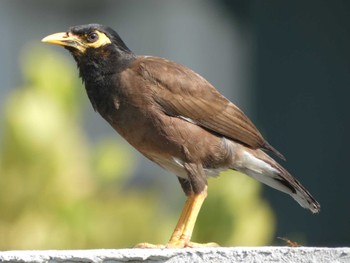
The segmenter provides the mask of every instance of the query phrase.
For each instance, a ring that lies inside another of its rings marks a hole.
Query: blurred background
[[[214,241],[226,246],[285,245],[278,236],[309,246],[350,246],[350,226],[349,173],[345,165],[349,158],[349,141],[350,127],[348,106],[350,81],[350,1],[259,1],[255,0],[235,1],[190,1],[150,0],[144,1],[80,0],[43,1],[0,0],[0,56],[0,249],[61,249],[130,247],[139,242],[166,243],[180,214],[185,198],[175,176],[168,174],[144,158],[132,148],[92,109],[78,75],[74,61],[66,51],[59,47],[42,44],[40,40],[46,35],[67,30],[69,26],[96,22],[108,25],[116,30],[135,53],[165,57],[186,65],[202,75],[249,116],[272,145],[286,156],[287,162],[281,163],[305,185],[321,204],[321,213],[315,216],[303,209],[291,197],[264,186],[245,176],[231,171],[209,181],[209,196],[199,216],[193,239],[198,242]]]

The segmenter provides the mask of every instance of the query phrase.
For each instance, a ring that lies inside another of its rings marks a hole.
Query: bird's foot
[[[152,244],[144,242],[145,243],[140,243],[135,245],[134,248],[166,248],[166,246],[161,244]]]
[[[220,245],[214,242],[205,243],[201,243],[189,242],[186,247],[194,248],[209,247],[220,247]]]
[[[153,244],[144,242],[142,243],[137,244],[133,247],[136,248],[166,248],[166,246],[161,244]]]
[[[184,240],[180,240],[182,239],[175,241],[171,241],[167,243],[166,248],[193,248],[210,247],[218,247],[220,246],[216,243],[211,242],[209,243],[197,243]]]
[[[160,249],[165,248],[192,248],[211,247],[219,247],[219,245],[218,244],[213,242],[207,243],[197,243],[184,240],[176,240],[178,241],[173,241],[169,242],[165,245],[160,244],[140,243],[134,246],[134,248],[156,248]]]

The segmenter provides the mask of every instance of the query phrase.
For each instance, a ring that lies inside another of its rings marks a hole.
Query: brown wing
[[[272,151],[278,156],[283,159],[285,158],[265,140],[255,126],[241,110],[222,95],[207,81],[202,77],[188,68],[171,61],[155,57],[140,57],[137,60],[139,73],[144,78],[155,83],[158,88],[154,96],[155,101],[161,106],[166,114],[185,119],[205,128],[215,133],[246,145],[254,149],[261,148]]]

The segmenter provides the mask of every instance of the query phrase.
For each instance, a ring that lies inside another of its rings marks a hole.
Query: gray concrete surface
[[[46,262],[54,263],[63,262],[89,262],[93,263],[98,262],[108,263],[123,262],[214,262],[232,262],[236,263],[247,262],[263,263],[275,262],[288,262],[309,263],[313,262],[318,263],[328,262],[335,263],[345,263],[350,262],[350,247],[338,248],[327,248],[299,247],[295,248],[289,247],[220,247],[218,248],[180,249],[113,249],[81,250],[57,250],[35,251],[6,251],[0,252],[0,262],[21,262],[26,263],[39,262],[37,263]]]

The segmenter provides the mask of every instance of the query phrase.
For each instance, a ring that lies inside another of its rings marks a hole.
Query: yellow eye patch
[[[85,40],[86,38],[85,45],[87,47],[98,48],[107,44],[111,44],[111,40],[103,33],[99,31],[95,31],[91,33],[86,35],[85,36]]]

